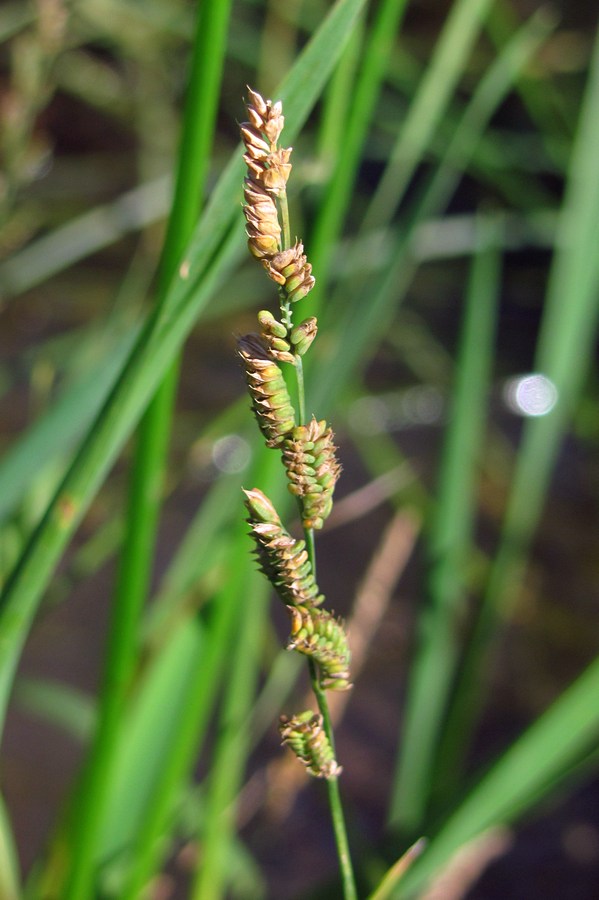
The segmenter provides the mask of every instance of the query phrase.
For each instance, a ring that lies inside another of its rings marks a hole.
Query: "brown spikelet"
[[[238,354],[243,363],[247,384],[252,400],[252,407],[259,426],[269,447],[279,447],[285,438],[295,427],[295,414],[282,373],[276,362],[272,359],[264,342],[259,334],[248,334],[238,339]]]
[[[302,521],[305,528],[321,529],[331,510],[333,492],[341,470],[336,454],[336,449],[333,439],[333,433],[324,420],[318,421],[313,417],[307,426],[297,426],[292,433],[283,443],[283,460],[290,483],[289,488],[290,492],[302,500]]]
[[[277,145],[284,123],[281,103],[263,99],[261,95],[248,87],[249,100],[247,104],[247,109],[249,121],[241,124],[240,131],[245,147],[244,159],[249,171],[249,177],[271,194],[277,195],[285,191],[291,168],[290,157],[292,148],[279,148]]]
[[[301,241],[296,241],[294,246],[277,254],[271,258],[264,258],[262,262],[269,276],[283,288],[288,300],[294,302],[305,297],[315,284],[315,280],[311,273],[312,269],[304,253],[304,248]]]
[[[281,232],[276,205],[272,196],[265,188],[248,177],[244,181],[244,193],[245,205],[243,209],[246,220],[246,231],[248,238],[248,246],[253,256],[257,258],[270,257],[279,251],[281,243]]]
[[[248,96],[248,102],[246,106],[251,126],[266,135],[272,145],[276,145],[283,129],[285,120],[282,114],[282,105],[280,101],[274,103],[269,99],[265,100],[259,93],[247,86]]]

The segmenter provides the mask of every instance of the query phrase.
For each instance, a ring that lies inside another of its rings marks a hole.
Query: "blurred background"
[[[301,236],[314,269],[320,332],[308,370],[308,408],[333,423],[343,468],[333,514],[318,542],[319,584],[331,608],[348,619],[356,665],[355,686],[337,713],[343,797],[364,885],[383,871],[415,836],[433,833],[488,769],[595,659],[599,639],[597,523],[599,479],[596,348],[598,207],[584,207],[585,190],[599,201],[595,183],[580,187],[599,123],[595,3],[511,1],[367,3],[292,147],[291,232]],[[2,577],[8,578],[126,358],[153,301],[177,154],[197,5],[181,0],[5,0],[0,10],[1,230],[0,241],[0,485]],[[239,487],[248,487],[260,443],[235,355],[235,336],[255,329],[255,311],[277,302],[271,285],[243,248],[239,248],[184,345],[137,676],[141,684],[156,651],[191,610],[204,610],[232,570],[226,551],[243,515]],[[45,591],[19,665],[4,741],[3,788],[23,871],[35,871],[59,825],[93,729],[134,450],[127,440]],[[335,855],[324,794],[278,746],[277,717],[299,703],[307,684],[278,648],[285,641],[285,613],[273,600],[257,641],[256,695],[238,800],[234,874],[222,897],[337,897]],[[589,733],[542,783],[522,788],[522,807],[488,816],[492,828],[426,897],[594,899],[599,893],[599,791],[594,744],[599,726],[589,720]],[[317,0],[234,0],[230,14],[205,193],[208,198],[238,147],[246,83],[273,97],[333,5]],[[167,829],[166,860],[150,896],[187,898],[194,865],[226,678],[217,686],[208,731]],[[241,181],[234,202],[235,227],[242,229]],[[449,696],[427,706],[439,678]],[[94,896],[121,897],[108,879]],[[535,770],[543,747],[520,767]],[[581,254],[564,262],[573,240]]]

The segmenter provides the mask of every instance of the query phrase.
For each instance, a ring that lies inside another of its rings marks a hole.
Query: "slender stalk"
[[[280,216],[283,229],[283,249],[288,249],[291,245],[291,237],[289,217],[288,203],[286,191],[283,191],[279,196],[279,202]]]
[[[337,778],[326,780],[331,815],[344,891],[344,900],[355,900],[357,894],[341,798]],[[318,673],[313,660],[308,658],[311,685],[323,720],[323,727],[335,755],[334,733],[325,692],[320,688]],[[297,385],[299,424],[305,424],[306,419],[305,406],[305,390],[302,360],[301,356],[297,355],[295,368]],[[316,548],[313,528],[304,528],[306,547],[314,577],[316,577]]]
[[[196,871],[194,883],[189,896],[191,900],[217,900],[223,896],[227,874],[227,859],[235,826],[236,800],[240,790],[251,737],[251,729],[240,727],[252,705],[258,676],[260,637],[265,626],[264,621],[268,607],[268,594],[266,582],[259,580],[253,564],[249,561],[238,571],[236,588],[237,606],[235,615],[233,640],[236,648],[232,658],[226,662],[226,690],[219,719],[218,738],[212,763],[206,806],[206,825],[202,832],[202,860]],[[239,601],[251,583],[252,604]]]
[[[130,679],[136,658],[139,617],[149,587],[162,495],[161,488],[177,386],[179,364],[176,359],[159,387],[141,423],[132,470],[126,533],[111,619],[105,668],[100,700],[98,728],[83,778],[83,786],[73,822],[73,857],[64,900],[75,900],[92,894],[96,845]],[[229,5],[219,0],[210,0],[200,5],[193,51],[174,198],[159,268],[157,306],[162,307],[199,213],[213,132],[228,19]]]
[[[342,880],[344,900],[356,900],[357,893],[344,815],[339,788],[338,779],[333,778],[326,781],[331,818],[333,826]],[[308,659],[311,683],[323,721],[323,726],[334,754],[335,752],[334,734],[325,692],[320,688],[318,675],[314,661]]]
[[[130,553],[123,557],[107,643],[107,654],[100,699],[99,722],[79,792],[80,802],[74,811],[73,830],[73,864],[64,897],[75,899],[89,895],[94,875],[95,845],[104,810],[104,801],[110,779],[121,719],[125,708],[127,691],[135,661],[138,623],[148,578],[144,565],[145,551],[155,523],[155,503],[150,495],[158,492],[168,437],[167,429],[158,427],[161,420],[169,419],[176,382],[176,368],[171,366],[171,374],[165,381],[154,402],[151,417],[146,417],[144,431],[153,433],[154,441],[141,444],[145,452],[139,452],[131,489],[131,500],[138,499],[138,514],[144,525],[134,531],[128,542]]]
[[[305,398],[305,385],[303,373],[303,366],[302,357],[298,354],[295,355],[295,365],[298,401],[298,420],[300,425],[306,423]]]

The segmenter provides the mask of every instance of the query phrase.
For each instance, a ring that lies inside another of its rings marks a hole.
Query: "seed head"
[[[243,363],[247,384],[252,400],[252,407],[259,426],[269,447],[278,447],[295,426],[295,414],[282,373],[276,362],[272,359],[264,342],[260,335],[251,333],[238,339],[238,354]]]
[[[346,690],[351,687],[349,667],[350,653],[346,634],[342,622],[326,610],[293,606],[287,606],[291,617],[291,632],[286,649],[294,649],[312,658],[318,664],[320,672],[320,686],[326,690]]]
[[[283,601],[289,606],[300,605],[305,608],[311,608],[323,603],[324,597],[320,593],[314,578],[304,541],[295,539],[285,530],[271,502],[258,488],[245,492],[251,533],[256,545],[255,554],[260,568],[269,580]]]
[[[322,716],[309,710],[292,717],[281,716],[279,729],[283,744],[288,745],[312,776],[329,779],[338,777],[342,770],[336,761],[328,738],[324,730]]]
[[[295,427],[291,435],[283,441],[283,460],[290,483],[289,488],[290,492],[301,499],[303,527],[321,529],[332,508],[332,495],[341,470],[336,454],[336,449],[333,439],[333,433],[324,420],[318,421],[313,417],[308,425]]]

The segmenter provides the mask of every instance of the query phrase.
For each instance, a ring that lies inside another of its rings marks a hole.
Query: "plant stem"
[[[177,366],[171,366],[170,373],[163,383],[151,407],[152,412],[144,417],[138,445],[137,465],[134,469],[130,495],[130,515],[137,502],[136,510],[141,523],[129,536],[128,552],[122,558],[107,642],[106,661],[100,697],[98,726],[85,768],[73,819],[74,848],[72,867],[64,896],[73,900],[89,894],[94,875],[95,844],[104,812],[104,802],[115,756],[115,751],[137,648],[137,627],[149,576],[144,564],[146,548],[154,533],[163,462],[170,429],[165,426],[169,423],[176,384]],[[153,435],[154,441],[143,440],[149,433]]]
[[[345,822],[338,781],[335,777],[326,781],[330,809],[343,886],[343,894],[344,900],[356,900],[357,894]],[[320,686],[317,670],[313,660],[308,660],[312,688],[323,720],[323,726],[334,754],[335,752],[334,737],[326,695]]]
[[[303,365],[302,358],[299,354],[295,354],[295,365],[298,401],[298,424],[303,425],[306,423],[305,399],[305,390],[303,372]]]
[[[280,211],[280,215],[283,228],[283,243],[282,250],[288,249],[291,245],[290,228],[288,206],[287,195],[285,190],[278,196]]]
[[[356,900],[357,896],[356,888],[338,782],[336,778],[326,780],[331,815],[343,885],[344,900]],[[321,688],[315,663],[310,658],[308,659],[311,684],[323,721],[323,726],[332,749],[335,754],[334,734],[325,691]],[[306,417],[305,408],[305,392],[302,357],[297,353],[295,368],[297,385],[299,425],[305,424]],[[308,555],[314,577],[316,577],[316,558],[314,532],[314,528],[304,528],[304,533]]]
[[[99,709],[98,727],[83,776],[83,789],[75,806],[72,828],[74,849],[64,897],[68,900],[91,896],[95,870],[96,844],[104,810],[107,788],[117,749],[130,678],[136,661],[139,617],[147,594],[151,576],[158,520],[162,503],[161,487],[171,428],[179,365],[177,359],[165,376],[142,419],[132,469],[126,532],[112,611]],[[179,155],[175,191],[159,268],[157,307],[162,308],[199,214],[213,134],[230,4],[211,0],[199,6]]]

